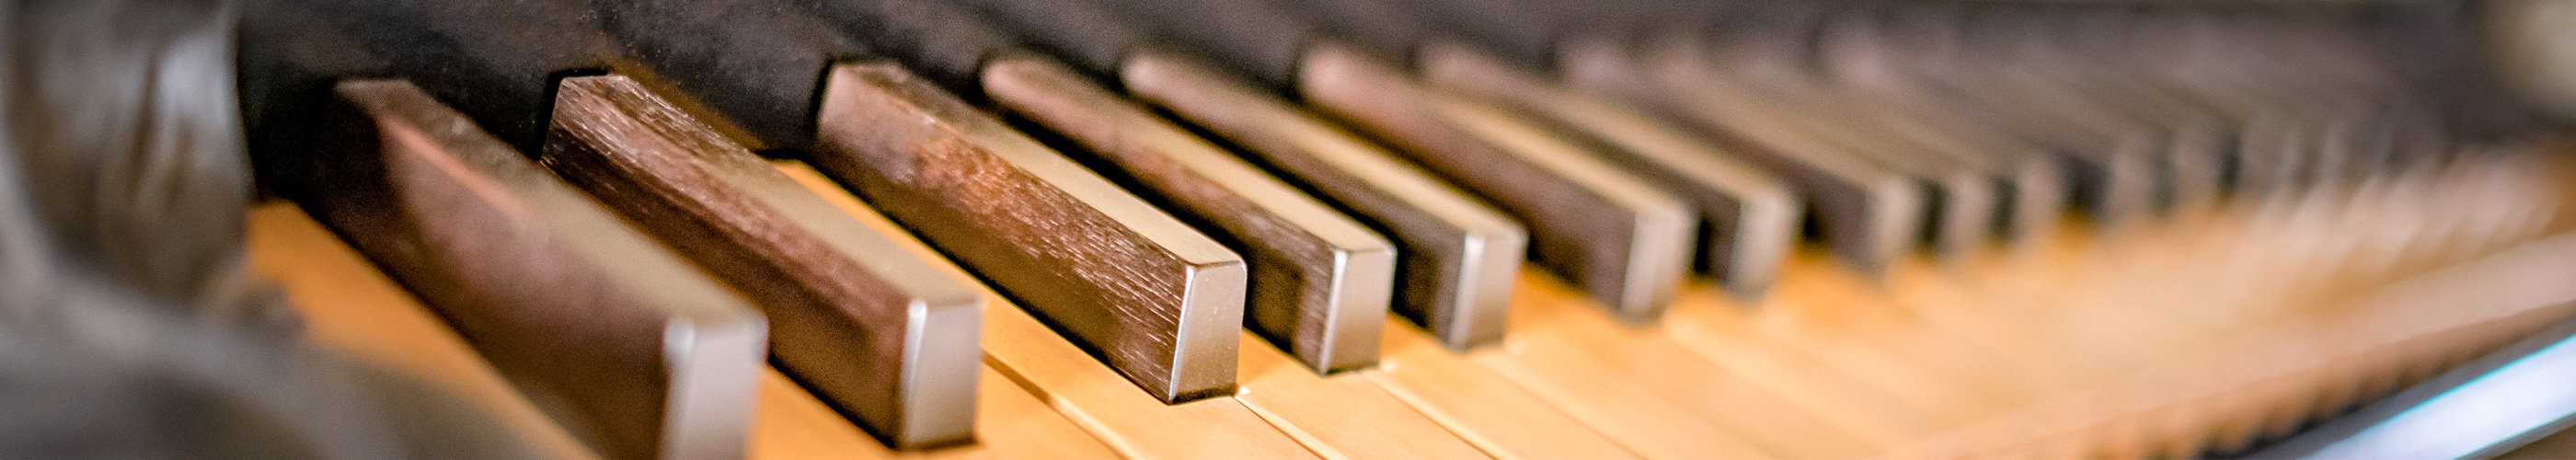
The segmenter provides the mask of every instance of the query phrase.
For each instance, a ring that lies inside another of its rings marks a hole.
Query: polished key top
[[[1392,292],[1396,248],[1377,234],[1224,151],[1090,82],[1061,64],[1036,56],[1013,56],[988,63],[983,78],[985,92],[1002,105],[1080,144],[1107,174],[1135,183],[1170,209],[1193,217],[1208,233],[1228,240],[1250,263],[1250,296],[1245,307],[1248,328],[1288,351],[1311,370],[1328,373],[1374,365],[1377,359],[1378,335]]]
[[[1243,260],[1223,246],[926,81],[890,64],[848,64],[834,67],[827,76],[818,123],[820,144],[807,161],[994,285],[1166,403],[1225,394],[1234,387],[1236,332],[1242,323],[1247,272]]]
[[[322,146],[281,189],[416,293],[500,370],[541,401],[558,401],[574,429],[609,458],[739,458],[767,337],[764,319],[740,297],[466,119],[403,81],[353,81],[338,85],[341,108],[333,110]]]
[[[742,291],[774,318],[770,349],[781,367],[794,379],[893,447],[916,448],[971,441],[982,300],[958,280],[943,276],[886,236],[864,227],[744,148],[730,142],[624,76],[566,78],[558,92],[552,132],[539,160]]]
[[[1394,238],[1401,250],[1393,309],[1427,330],[1441,343],[1459,351],[1500,341],[1503,315],[1528,240],[1521,225],[1466,194],[1399,160],[1390,153],[1285,102],[1173,53],[1146,51],[1132,55],[1121,76],[1133,93],[1243,147],[1244,152],[1288,175]]]

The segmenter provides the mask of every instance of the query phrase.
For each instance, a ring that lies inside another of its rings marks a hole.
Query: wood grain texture
[[[1088,357],[1071,341],[1049,330],[1030,314],[991,291],[983,291],[993,306],[986,318],[986,366],[1001,375],[987,381],[1009,383],[1076,423],[1122,457],[1153,459],[1244,458],[1315,458],[1315,454],[1228,395],[1182,404],[1166,404],[1120,377],[1116,370]],[[863,206],[812,170],[788,165],[785,170],[875,228],[894,228],[894,223]],[[1002,455],[1011,458],[1053,458],[1059,454],[1041,448],[1013,448]],[[922,255],[936,254],[931,247],[907,243],[906,247]],[[955,265],[937,264],[942,272],[964,275],[964,270]],[[1075,448],[1061,455],[1084,456],[1088,450]]]
[[[1594,153],[1696,206],[1701,218],[1695,268],[1723,280],[1733,291],[1756,298],[1769,287],[1796,241],[1806,204],[1789,184],[1700,138],[1641,113],[1576,94],[1463,45],[1445,42],[1428,46],[1423,53],[1425,78],[1435,85],[1477,95],[1520,110],[1560,127],[1558,131],[1600,144]]]
[[[1175,54],[1147,50],[1133,54],[1122,68],[1122,82],[1136,95],[1242,147],[1243,152],[1390,237],[1401,249],[1392,309],[1425,328],[1450,348],[1464,350],[1500,341],[1503,312],[1527,244],[1527,230],[1489,206],[1338,127],[1243,82]]]
[[[321,347],[457,395],[502,422],[500,429],[517,434],[545,458],[574,460],[598,457],[535,406],[431,311],[291,203],[271,203],[255,207],[249,221],[253,270],[281,285],[294,305],[307,315],[306,331]],[[886,447],[775,368],[761,371],[755,412],[745,457],[757,460],[795,460],[821,458],[886,459],[1114,459],[1118,455],[1021,387],[978,363],[976,434],[974,444],[921,451],[897,451]],[[813,184],[836,208],[868,213],[863,206],[810,169],[795,165],[783,170],[802,185]],[[870,213],[862,217],[870,228],[896,229]]]
[[[403,81],[343,82],[337,89],[342,105],[327,122],[339,125],[326,139],[298,199],[314,215],[420,297],[505,375],[510,375],[542,406],[559,407],[573,431],[611,458],[718,458],[739,456],[748,421],[754,374],[764,356],[765,322],[745,301],[528,159]]]
[[[1697,217],[1685,203],[1561,140],[1490,106],[1424,88],[1392,68],[1343,48],[1322,46],[1308,52],[1298,87],[1314,104],[1399,147],[1412,159],[1467,189],[1474,190],[1531,227],[1533,259],[1574,280],[1603,305],[1631,321],[1652,321],[1666,306],[1687,271]]]
[[[1215,241],[934,86],[890,64],[852,64],[836,67],[827,78],[819,147],[808,161],[968,268],[1166,402],[1178,402],[1227,393],[1234,386],[1234,333],[1241,328],[1247,273],[1241,258]]]
[[[1387,329],[1385,365],[1362,374],[1391,394],[1495,458],[1591,458],[1602,459],[1639,458],[1641,451],[1630,450],[1601,430],[1609,427],[1591,425],[1553,403],[1464,357],[1443,347],[1420,330],[1393,324]]]
[[[1771,171],[1796,185],[1808,202],[1807,211],[1815,217],[1818,238],[1855,265],[1872,270],[1887,266],[1913,250],[1925,222],[1927,199],[1916,183],[1898,172],[1853,155],[1779,120],[1753,116],[1740,105],[1697,85],[1668,87],[1657,72],[1670,70],[1648,64],[1653,56],[1604,55],[1590,54],[1567,73],[1574,85],[1665,117]]]
[[[921,257],[902,250],[891,235],[865,228],[743,147],[733,144],[626,77],[610,76],[566,78],[560,85],[553,125],[540,161],[751,298],[771,319],[770,353],[790,375],[892,447],[914,449],[969,442],[973,432],[974,396],[982,302],[961,280],[938,274]]]
[[[1369,429],[1376,418],[1318,425],[1334,408],[1316,403],[1312,420],[1273,411],[1263,383],[1289,377],[1324,386],[1361,378],[1488,455],[1500,458],[1608,458],[1666,456],[1735,439],[1731,457],[1766,457],[1783,450],[1829,455],[1841,447],[1805,445],[1806,430],[1765,431],[1740,425],[1767,416],[1806,418],[1870,440],[1869,425],[1888,427],[1905,444],[1879,454],[1892,457],[2183,457],[2276,431],[2346,401],[2381,394],[2523,330],[2572,313],[2565,307],[2531,307],[2568,295],[2554,270],[2571,246],[2563,235],[2539,247],[2522,244],[2565,225],[2530,201],[2535,186],[2500,171],[2554,169],[2506,164],[2475,175],[2451,170],[2389,185],[2390,193],[2231,208],[2155,222],[2118,237],[2060,236],[2037,250],[1987,248],[1960,263],[1911,256],[1873,278],[1813,247],[1792,258],[1777,292],[1751,307],[1706,280],[1685,286],[1667,320],[1650,328],[1622,325],[1565,283],[1527,269],[1508,343],[1469,354],[1451,352],[1399,318],[1389,320],[1380,367],[1318,380],[1275,354],[1244,357],[1244,394],[1181,405],[1162,405],[1024,314],[991,324],[977,445],[908,453],[886,451],[776,373],[764,378],[752,454],[756,457],[1187,458],[1315,455],[1312,445],[1347,454],[1325,432]],[[812,171],[790,165],[788,174],[874,229],[895,228]],[[2535,281],[2469,295],[2452,291],[2455,281],[2516,278]],[[2211,253],[2251,260],[2256,278],[2207,267]],[[1709,414],[1708,403],[1767,395],[1787,404],[1744,403],[1739,414]],[[1707,428],[1627,430],[1672,413]],[[290,290],[365,285],[308,272]],[[299,242],[255,245],[254,260],[284,260],[276,251],[312,247]],[[2239,278],[2247,288],[2134,290]],[[2465,195],[2516,203],[2508,208],[2438,205]],[[2282,302],[2241,289],[2294,292],[2314,288],[2309,302]],[[432,347],[376,344],[374,356],[417,355]],[[407,336],[343,332],[335,344]],[[1999,374],[1982,380],[1953,375],[1956,369]],[[1932,432],[1902,424],[1918,411]],[[1960,361],[1997,361],[1990,367],[1951,368]],[[364,268],[340,267],[339,277],[365,277]],[[2448,187],[2423,184],[2426,177],[2447,177]],[[1946,404],[1920,404],[1918,390]],[[2060,224],[2060,232],[2086,232],[2082,225]],[[1010,436],[998,424],[1029,429]]]
[[[1395,274],[1396,247],[1374,232],[1220,149],[1096,85],[1056,62],[1035,56],[1016,56],[989,62],[983,80],[986,93],[1004,106],[1079,144],[1066,148],[1095,160],[1094,167],[1141,187],[1135,192],[1153,199],[1247,257],[1251,277],[1245,315],[1246,327],[1275,343],[1316,372],[1329,373],[1375,365],[1378,354],[1378,331],[1388,310]]]

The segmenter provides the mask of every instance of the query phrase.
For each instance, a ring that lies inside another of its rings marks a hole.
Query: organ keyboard
[[[2422,383],[2458,364],[2511,362],[2576,324],[2570,147],[2545,117],[2552,103],[2464,61],[2465,11],[2513,11],[2507,2],[2270,4],[1638,1],[1576,6],[1524,0],[251,0],[238,13],[239,86],[241,158],[268,199],[248,208],[247,264],[301,314],[311,345],[458,401],[471,421],[428,417],[393,395],[348,410],[428,426],[504,426],[481,436],[425,429],[387,435],[408,455],[437,457],[448,442],[557,458],[1998,458],[2356,455],[2322,422]],[[2476,447],[2443,455],[2503,455],[2551,426],[2449,434]],[[316,432],[259,439],[293,447],[331,444]]]

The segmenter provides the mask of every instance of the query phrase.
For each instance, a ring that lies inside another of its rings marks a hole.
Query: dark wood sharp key
[[[987,65],[983,80],[986,93],[1001,104],[1073,140],[1104,161],[1113,174],[1141,184],[1170,208],[1203,223],[1201,228],[1250,258],[1250,295],[1246,307],[1247,326],[1317,371],[1330,372],[1366,367],[1377,362],[1378,344],[1391,296],[1396,251],[1393,245],[1367,228],[1216,147],[1085,80],[1071,69],[1047,59],[1023,55],[998,58]]]
[[[1910,251],[1925,225],[1927,196],[1912,180],[1899,172],[1846,152],[1843,147],[1811,135],[1787,120],[1770,118],[1708,85],[1710,79],[1694,65],[1698,48],[1663,46],[1640,51],[1598,47],[1568,55],[1564,72],[1576,86],[1623,100],[1664,115],[1796,184],[1816,219],[1821,240],[1841,258],[1865,270],[1879,270]]]
[[[770,352],[785,373],[893,447],[914,448],[960,443],[972,440],[983,299],[961,282],[945,276],[890,238],[866,227],[747,150],[727,140],[623,75],[565,78],[558,92],[552,132],[539,160],[571,182],[586,189],[753,299],[771,318]]]
[[[1149,31],[1106,6],[1090,0],[992,0],[975,2],[987,16],[1007,21],[1037,48],[1052,50],[1089,73],[1114,76],[1133,96],[1156,105],[1234,145],[1249,158],[1384,233],[1398,245],[1393,309],[1428,329],[1444,343],[1459,350],[1500,341],[1503,315],[1527,240],[1520,225],[1420,171],[1230,74],[1221,73],[1183,54],[1149,45]]]
[[[1461,44],[1444,42],[1426,46],[1422,54],[1426,77],[1439,85],[1481,95],[1560,126],[1559,131],[1598,143],[1605,158],[1693,204],[1699,212],[1700,245],[1695,267],[1716,276],[1735,293],[1754,297],[1766,291],[1795,245],[1805,206],[1800,196],[1785,182],[1696,136],[1641,113],[1572,93],[1514,67],[1493,56]]]
[[[1274,167],[1299,177],[1319,194],[1330,197],[1399,241],[1403,254],[1398,260],[1400,287],[1396,292],[1394,310],[1424,327],[1448,347],[1462,350],[1502,341],[1505,313],[1529,238],[1522,226],[1481,202],[1409,165],[1386,151],[1284,101],[1176,55],[1141,51],[1124,67],[1123,80],[1130,90],[1237,144]]]
[[[284,186],[306,209],[419,296],[497,368],[538,400],[562,403],[571,427],[608,458],[731,459],[742,456],[767,337],[764,319],[740,297],[471,122],[403,81],[382,80],[341,83],[336,90],[342,105],[329,116],[321,147],[301,166],[303,183]]]
[[[1587,150],[1689,203],[1698,209],[1700,242],[1694,268],[1712,274],[1737,294],[1756,296],[1765,291],[1796,241],[1804,204],[1788,184],[1695,136],[1634,110],[1575,93],[1521,67],[1551,65],[1555,43],[1569,31],[1560,24],[1581,15],[1557,15],[1542,8],[1498,2],[1401,2],[1385,0],[1313,0],[1273,2],[1303,14],[1350,45],[1384,56],[1410,56],[1432,86],[1470,94],[1511,109],[1565,137],[1594,147]]]
[[[974,78],[978,91],[1031,128],[1042,129],[1059,149],[1173,213],[1248,258],[1250,277],[1245,317],[1248,328],[1318,372],[1333,372],[1375,365],[1395,274],[1396,247],[1364,226],[1131,101],[1120,98],[1070,67],[1014,42],[988,41]],[[965,8],[924,0],[878,2],[876,11],[857,11],[900,26],[955,34],[1003,37],[998,28]],[[1076,59],[1094,63],[1114,60],[1115,46],[1075,51]],[[915,42],[878,39],[880,45],[903,47]],[[1109,26],[1094,31],[1103,36],[1122,32]],[[930,52],[897,53],[923,57]]]
[[[1205,50],[1261,80],[1301,93],[1308,101],[1364,131],[1397,146],[1419,164],[1484,197],[1531,227],[1534,259],[1571,279],[1593,298],[1631,322],[1650,321],[1659,316],[1687,274],[1697,217],[1686,203],[1593,156],[1585,147],[1546,131],[1505,110],[1460,95],[1429,89],[1405,72],[1363,52],[1317,36],[1303,20],[1256,1],[1127,0],[1128,10],[1152,18],[1184,42],[1212,46]],[[1230,26],[1247,23],[1261,25],[1253,30]]]
[[[792,151],[990,282],[1167,403],[1222,393],[1233,387],[1235,330],[1241,322],[1245,272],[1239,256],[937,87],[891,64],[870,64],[861,42],[916,65],[940,81],[970,82],[983,50],[1001,47],[996,33],[921,26],[920,9],[886,1],[806,2],[733,0],[701,2],[641,2],[602,4],[601,19],[635,59],[771,146]]]
[[[1685,203],[1586,153],[1583,148],[1518,119],[1516,115],[1488,105],[1423,88],[1385,64],[1344,49],[1327,46],[1310,53],[1300,90],[1323,106],[1413,153],[1415,160],[1480,193],[1532,226],[1534,259],[1565,274],[1597,300],[1629,321],[1651,321],[1668,305],[1690,262],[1697,217]]]
[[[1177,402],[1224,394],[1232,389],[1247,274],[1243,261],[1223,246],[931,84],[892,64],[854,64],[834,68],[828,77],[819,120],[821,145],[808,161],[971,270],[978,273],[1163,401]]]
[[[1241,256],[1169,215],[934,84],[977,96],[984,62],[1013,47],[1005,36],[948,5],[911,0],[809,2],[809,11],[860,43],[921,71],[925,79],[892,64],[842,64],[827,74],[813,164],[1016,299],[1019,303],[1164,401],[1175,403],[1230,392],[1234,387],[1238,344],[1249,274]]]

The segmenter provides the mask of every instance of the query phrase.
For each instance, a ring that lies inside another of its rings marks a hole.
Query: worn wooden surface
[[[2551,305],[2481,301],[2465,311],[2454,303],[2408,301],[2480,286],[2415,275],[2499,262],[2490,255],[2534,254],[2523,243],[2565,227],[2549,185],[2521,182],[2503,165],[2482,172],[2449,172],[2447,182],[2390,183],[2379,193],[2333,193],[2168,217],[2113,235],[2093,235],[2080,224],[2064,225],[2041,245],[1979,251],[1959,260],[1900,258],[1883,275],[1868,275],[1811,246],[1793,256],[1774,294],[1748,305],[1708,279],[1686,285],[1666,321],[1644,326],[1625,323],[1566,283],[1536,270],[1524,271],[1504,344],[1464,354],[1447,350],[1409,323],[1389,323],[1380,366],[1329,378],[1298,374],[1275,349],[1246,345],[1238,393],[1185,404],[1164,406],[997,296],[987,322],[985,375],[977,445],[909,454],[887,452],[774,373],[765,379],[752,453],[759,458],[942,456],[1009,458],[1101,457],[1461,455],[1458,444],[1495,458],[1726,457],[2112,457],[2185,456],[2247,442],[2352,400],[2374,396],[2568,311]],[[304,265],[328,234],[304,229],[298,239],[263,237],[253,256],[264,273],[285,273],[290,294],[337,282],[354,263]],[[318,321],[315,332],[386,361],[418,360],[411,348],[369,344]],[[271,206],[254,218],[255,236],[306,224],[292,209]],[[450,365],[492,400],[511,401],[486,370]],[[790,165],[789,174],[834,202],[853,203],[818,174]],[[1402,435],[1403,443],[1354,428],[1376,423]],[[2440,206],[2473,195],[2505,206]],[[1386,410],[1390,399],[1410,409],[1366,417],[1342,415]],[[400,302],[398,293],[378,293],[368,303]],[[892,224],[861,212],[859,219],[884,229]]]
[[[1245,82],[1179,55],[1148,50],[1133,54],[1122,68],[1122,79],[1134,96],[1158,104],[1186,121],[1236,143],[1244,153],[1359,219],[1369,223],[1399,245],[1396,291],[1391,308],[1432,332],[1447,347],[1464,350],[1500,341],[1503,329],[1503,314],[1527,244],[1527,230],[1496,210],[1387,151]]]
[[[734,144],[624,76],[565,78],[541,162],[753,300],[771,318],[770,349],[777,362],[797,381],[883,439],[905,449],[971,442],[982,299],[966,287],[969,279],[936,273],[927,261],[897,245],[893,236],[855,221],[748,150]]]
[[[822,101],[820,147],[808,155],[814,168],[834,178],[912,232],[1023,305],[1165,401],[1181,401],[1222,394],[1233,388],[1234,331],[1240,329],[1247,272],[1242,259],[1224,246],[941,89],[892,64],[872,63],[837,66],[829,75]]]
[[[765,321],[743,299],[516,151],[402,80],[345,81],[335,89],[341,105],[325,121],[339,129],[316,134],[324,144],[289,195],[420,298],[499,370],[526,384],[532,397],[579,420],[572,432],[613,458],[721,456],[741,449],[753,380],[746,373],[765,357]]]
[[[1298,90],[1318,107],[1395,146],[1420,165],[1481,196],[1529,226],[1531,259],[1567,277],[1598,302],[1634,322],[1649,322],[1665,308],[1688,271],[1698,224],[1695,210],[1681,200],[1569,143],[1496,107],[1425,87],[1391,66],[1346,49],[1325,46],[1306,54]]]
[[[1212,144],[1053,61],[1038,57],[1011,57],[989,63],[983,79],[985,91],[1012,112],[1070,141],[1063,151],[1091,159],[1094,168],[1134,186],[1136,192],[1185,217],[1210,236],[1224,242],[1244,257],[1251,273],[1244,313],[1246,328],[1276,343],[1319,373],[1367,367],[1377,362],[1379,331],[1393,295],[1397,249],[1377,233]]]

